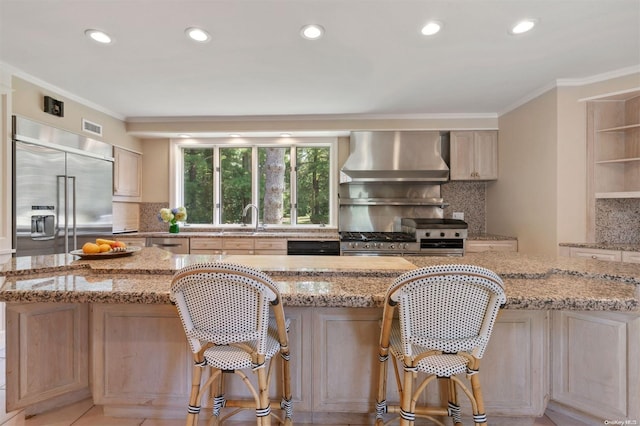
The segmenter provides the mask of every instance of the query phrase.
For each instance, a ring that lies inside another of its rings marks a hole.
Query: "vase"
[[[169,232],[172,233],[179,233],[179,225],[176,223],[174,223],[170,225]]]

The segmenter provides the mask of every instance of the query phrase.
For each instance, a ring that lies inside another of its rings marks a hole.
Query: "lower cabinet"
[[[127,246],[130,246],[145,247],[146,243],[146,238],[142,237],[121,237],[117,235],[113,236],[109,238],[114,240],[121,241],[127,244]]]
[[[222,238],[190,238],[190,254],[222,254]]]
[[[6,342],[6,412],[26,408],[26,413],[31,414],[62,406],[90,397],[89,382],[89,305],[52,303],[24,304],[9,303],[6,310],[7,337]]]
[[[559,311],[552,314],[552,400],[594,416],[602,420],[621,421],[625,425],[624,420],[637,421],[640,417],[640,363],[637,358],[640,351],[640,315],[610,312],[593,312]]]
[[[600,260],[633,263],[640,263],[640,252],[626,251],[602,249],[598,249],[577,247],[569,247],[563,246],[559,248],[559,254],[562,256],[566,256],[580,258],[588,258]]]

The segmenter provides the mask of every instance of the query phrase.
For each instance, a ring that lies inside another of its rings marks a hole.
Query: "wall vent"
[[[82,130],[86,132],[101,136],[103,135],[102,129],[102,125],[89,121],[83,118],[82,121]]]

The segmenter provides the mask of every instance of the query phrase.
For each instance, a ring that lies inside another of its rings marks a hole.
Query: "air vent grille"
[[[103,135],[102,126],[102,125],[89,121],[85,119],[82,119],[82,127],[83,131],[96,135],[101,136]]]

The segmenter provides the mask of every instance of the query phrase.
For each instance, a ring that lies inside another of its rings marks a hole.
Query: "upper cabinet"
[[[590,172],[590,195],[594,198],[640,198],[640,93],[636,92],[622,99],[618,97],[614,99],[590,101],[587,107],[588,153]]]
[[[114,147],[114,152],[113,201],[122,201],[137,202],[141,201],[142,156],[138,153],[117,147]]]
[[[450,180],[496,180],[498,177],[498,135],[497,131],[455,131],[450,133],[450,153],[451,157],[450,172]]]

